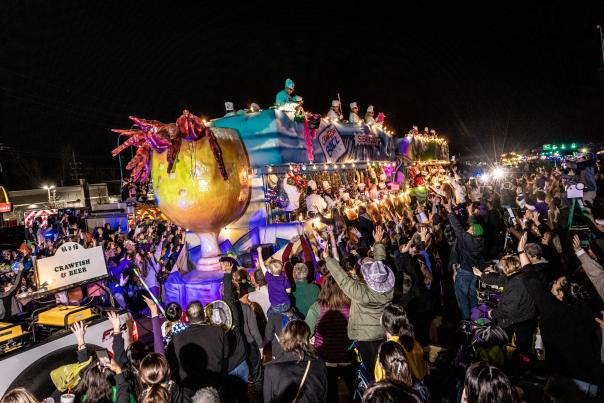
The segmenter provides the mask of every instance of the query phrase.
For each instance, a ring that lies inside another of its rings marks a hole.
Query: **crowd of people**
[[[88,234],[66,217],[48,224],[59,226],[55,241],[38,236],[27,251],[3,252],[3,263],[19,263],[25,273],[32,256],[51,255],[63,238],[89,245],[103,245],[111,274],[107,292],[123,308],[140,303],[152,316],[153,346],[137,342],[125,349],[116,314],[108,316],[114,325],[113,360],[106,362],[96,359],[81,370],[79,382],[70,389],[81,402],[182,402],[250,401],[255,402],[450,402],[597,401],[602,398],[604,309],[604,207],[604,174],[594,159],[586,158],[566,167],[538,167],[497,178],[476,177],[455,167],[426,165],[408,170],[406,183],[399,189],[377,188],[375,194],[361,186],[324,192],[313,185],[302,196],[309,219],[304,231],[292,238],[282,252],[273,256],[259,247],[256,269],[245,269],[230,255],[219,259],[223,273],[222,302],[206,306],[195,300],[186,307],[164,302],[160,279],[174,268],[188,270],[179,264],[185,231],[167,223],[144,219],[126,235],[101,227]],[[85,347],[85,326],[73,325],[80,362],[84,365],[91,358]],[[38,401],[24,389],[9,391],[1,402]],[[139,284],[143,280],[165,310],[164,314]],[[584,183],[583,195],[577,198],[569,186]],[[132,266],[144,269],[140,277],[130,274]]]
[[[4,249],[0,258],[1,275],[0,280],[3,284],[2,301],[0,305],[0,319],[22,314],[27,314],[38,307],[36,299],[27,297],[27,293],[37,291],[37,285],[33,268],[34,260],[53,256],[65,242],[75,242],[87,248],[99,246],[103,248],[108,270],[110,275],[107,280],[57,293],[53,296],[57,302],[65,304],[84,304],[92,302],[138,312],[145,307],[141,296],[147,292],[144,282],[156,298],[161,298],[163,283],[171,271],[182,265],[187,266],[186,254],[180,254],[185,241],[185,231],[177,226],[162,220],[154,220],[147,215],[136,222],[126,234],[108,223],[103,226],[88,229],[86,225],[86,213],[82,210],[69,210],[44,217],[37,217],[27,228],[26,240],[16,249]],[[138,268],[138,274],[131,269]]]

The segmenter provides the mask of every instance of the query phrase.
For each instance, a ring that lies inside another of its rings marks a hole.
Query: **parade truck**
[[[70,328],[73,323],[83,321],[87,326],[85,337],[90,357],[95,357],[95,351],[100,350],[112,351],[113,327],[107,316],[107,311],[115,309],[90,303],[79,305],[70,301],[69,291],[84,286],[88,287],[89,293],[96,287],[110,293],[102,281],[108,277],[105,259],[102,247],[85,248],[75,242],[69,242],[62,245],[54,256],[36,260],[34,266],[38,289],[21,292],[15,297],[25,306],[36,306],[33,310],[0,322],[0,396],[16,387],[26,387],[40,400],[51,395],[57,389],[51,379],[50,372],[64,365],[77,363],[77,341]],[[138,339],[137,326],[128,312],[119,312],[120,327],[126,347]],[[32,300],[36,302],[28,305]]]
[[[44,314],[42,320],[49,320],[49,324],[38,322],[40,312],[36,312],[36,317],[31,320],[20,323],[0,323],[0,396],[17,387],[25,387],[40,400],[51,395],[56,388],[51,379],[50,375],[51,371],[64,365],[77,363],[77,342],[68,325],[75,321],[69,317],[80,320],[77,314],[82,314],[81,320],[85,321],[88,325],[86,332],[86,345],[90,356],[95,358],[95,351],[106,349],[112,353],[113,326],[103,313],[90,308],[86,308],[80,312],[73,309],[53,311],[44,318]],[[120,314],[121,327],[126,346],[137,340],[138,336],[135,323],[129,313],[125,312]],[[63,319],[63,326],[58,325]],[[86,312],[85,309],[91,309],[91,312]]]

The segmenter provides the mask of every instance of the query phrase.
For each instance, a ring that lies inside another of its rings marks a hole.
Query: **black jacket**
[[[345,214],[343,217],[347,225],[355,227],[362,235],[361,244],[365,247],[369,247],[374,244],[373,232],[375,228],[372,220],[368,218],[363,216],[359,216],[356,220],[348,220]]]
[[[225,332],[221,327],[204,324],[190,324],[188,328],[173,337],[166,350],[166,358],[170,364],[173,380],[183,387],[195,391],[206,386],[213,386],[219,388],[223,381],[221,377],[227,373],[228,345]]]
[[[484,242],[483,238],[474,236],[465,231],[454,214],[449,214],[449,220],[456,235],[456,245],[458,260],[462,270],[465,270],[471,272],[473,267],[481,268],[485,267],[484,252]]]
[[[285,352],[280,358],[268,363],[265,367],[263,394],[265,403],[291,403],[294,399],[299,388],[307,366],[309,358],[305,357],[303,360],[299,360],[297,355],[291,352]],[[295,403],[313,403],[326,402],[327,396],[327,369],[324,362],[320,359],[310,359],[310,365],[308,373],[297,399]]]
[[[600,377],[600,343],[598,334],[600,330],[594,319],[595,315],[584,303],[569,304],[558,301],[538,277],[529,271],[523,280],[527,290],[533,299],[540,316],[539,321],[540,330],[546,353],[546,364],[553,372],[594,384],[598,384]]]
[[[246,359],[247,346],[244,337],[244,323],[241,303],[234,295],[232,284],[232,273],[225,273],[223,277],[223,300],[229,307],[231,311],[233,323],[233,328],[226,334],[228,341],[229,348],[228,353],[228,360],[227,367],[228,371],[232,371]]]
[[[537,314],[534,302],[527,290],[522,279],[526,276],[526,268],[524,268],[508,277],[503,274],[483,274],[481,280],[488,284],[503,286],[503,292],[500,300],[496,308],[492,315],[497,319],[499,326],[505,328],[517,323],[523,322],[535,318]]]
[[[395,288],[393,300],[398,304],[405,307],[413,300],[416,306],[420,307],[430,304],[429,292],[426,287],[423,274],[416,259],[408,253],[401,253],[397,250],[394,254],[395,269]]]

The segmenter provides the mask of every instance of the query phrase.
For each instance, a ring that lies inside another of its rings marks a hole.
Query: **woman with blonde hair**
[[[5,394],[0,402],[1,403],[40,403],[27,389],[23,388],[14,388]]]
[[[529,357],[533,356],[532,345],[532,340],[536,325],[537,313],[534,302],[524,285],[524,280],[530,267],[522,268],[519,256],[513,255],[503,256],[499,263],[502,273],[485,273],[474,267],[474,274],[487,284],[496,285],[503,288],[502,296],[496,308],[490,314],[506,332],[511,339],[516,336],[516,343],[519,352]],[[524,253],[524,250],[518,252]]]

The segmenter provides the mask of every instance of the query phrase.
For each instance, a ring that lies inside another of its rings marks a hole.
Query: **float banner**
[[[385,136],[379,127],[373,126],[368,126],[355,124],[341,123],[337,122],[329,125],[321,125],[317,130],[318,140],[326,162],[355,161],[378,160],[389,159],[389,154],[386,149],[388,144],[385,140]],[[319,157],[315,151],[315,162],[320,162],[324,159]]]
[[[48,291],[59,291],[87,283],[97,281],[108,276],[106,263],[102,247],[99,246],[87,249],[75,242],[69,242],[62,245],[58,250],[54,256],[37,260],[37,274],[39,287],[46,287]]]

